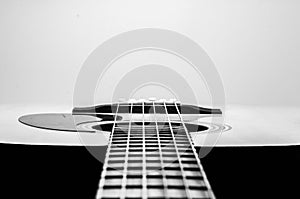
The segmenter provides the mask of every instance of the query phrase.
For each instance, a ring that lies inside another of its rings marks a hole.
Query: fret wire
[[[116,111],[114,117],[114,123],[112,129],[112,131],[110,135],[108,145],[102,170],[101,178],[99,184],[97,193],[96,198],[96,199],[100,199],[102,196],[103,188],[105,181],[106,172],[109,158],[109,153],[111,148],[113,135],[114,135],[116,120],[117,122],[117,115],[119,107],[119,103],[118,101]]]
[[[181,171],[183,179],[183,182],[187,196],[187,198],[191,198],[189,190],[189,188],[186,181],[186,177],[183,167],[180,156],[178,150],[177,144],[174,134],[171,123],[168,111],[166,105],[165,101],[164,104],[163,102],[164,106],[168,121],[170,129],[174,143],[175,148],[177,156]],[[191,145],[191,142],[190,143]]]
[[[191,147],[196,160],[199,167],[201,171],[202,177],[203,175],[204,182],[207,188],[211,199],[215,199],[215,197],[208,180],[201,163],[197,153],[193,145]],[[186,135],[190,143],[193,143],[192,140],[191,136],[187,129],[180,112],[178,106],[176,102],[174,102],[175,108],[176,106],[176,111],[180,119],[181,123],[184,128]]]
[[[122,180],[121,195],[120,197],[123,199],[125,198],[127,189],[126,190],[127,178],[127,172],[128,164],[129,148],[129,144],[131,129],[132,120],[133,116],[132,118],[133,103],[131,103],[130,114],[130,120],[128,125],[127,142],[125,158],[124,168]]]
[[[142,187],[143,185],[142,193],[142,197],[143,199],[147,199],[147,181],[146,174],[147,176],[146,165],[146,156],[145,141],[145,137],[146,137],[145,133],[145,129],[144,112],[144,103],[143,101],[142,112],[142,117],[143,117],[142,121],[142,125],[143,129],[142,128],[143,133],[142,131],[143,137],[143,175],[142,182],[143,180]]]
[[[161,170],[163,178],[164,195],[164,198],[168,199],[169,197],[168,198],[167,187],[167,183],[166,174],[165,172],[163,160],[162,153],[160,138],[159,132],[158,128],[157,117],[155,106],[155,104],[153,101],[153,109],[155,117],[155,123],[157,136],[158,140],[159,154],[160,156]]]

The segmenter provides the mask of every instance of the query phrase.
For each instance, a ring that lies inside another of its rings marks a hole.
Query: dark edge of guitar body
[[[1,198],[19,198],[42,199],[40,198],[63,199],[75,198],[84,199],[94,199],[102,170],[102,163],[92,156],[84,146],[49,146],[10,144],[0,144],[1,158],[1,163],[0,168],[2,172],[0,180],[1,192]],[[289,198],[299,198],[299,185],[297,182],[300,177],[300,146],[270,146],[266,147],[216,147],[204,158],[200,160],[204,168],[211,185],[216,195],[217,199],[266,198],[278,199]],[[99,146],[90,147],[95,151],[107,150],[105,146],[100,147]]]
[[[111,113],[115,113],[118,105],[119,104],[115,103],[113,104],[106,104],[87,107],[76,107],[72,110],[72,114],[76,115],[77,114],[81,114],[92,113],[90,114],[106,113],[110,114]],[[183,104],[177,104],[180,113],[183,114],[222,114],[222,111],[219,109],[215,109],[200,107],[195,105]],[[129,113],[130,111],[131,104],[129,103],[120,103],[120,106],[123,106],[122,110],[119,109],[118,113]],[[177,114],[176,106],[172,103],[166,103],[166,105],[169,114]],[[139,103],[134,103],[133,106],[133,113],[141,113],[143,105]],[[144,105],[145,110],[144,108],[145,113],[149,113],[149,111],[153,105],[152,103],[147,104],[146,102]],[[158,111],[160,106],[163,106],[163,104],[157,103],[155,103],[155,106],[158,107]]]

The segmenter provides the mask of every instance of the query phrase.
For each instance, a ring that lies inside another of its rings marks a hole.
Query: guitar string
[[[174,134],[172,126],[170,119],[170,118],[166,105],[165,101],[164,104],[163,102],[165,110],[167,117],[169,126],[172,136],[176,152],[177,156],[177,157],[179,164],[183,179],[183,185],[184,185],[187,197],[187,198],[191,198],[188,186],[186,181],[186,177],[183,167],[179,153],[179,152],[176,140]]]
[[[155,120],[155,125],[157,137],[158,144],[159,150],[160,159],[161,169],[163,184],[164,198],[168,199],[169,198],[167,192],[167,184],[166,173],[164,167],[163,158],[162,156],[161,141],[158,128],[157,116],[155,106],[154,100],[152,104],[153,108],[153,112]]]
[[[197,153],[195,149],[195,147],[191,146],[193,153],[196,158],[195,158],[200,169],[200,171],[203,177],[206,188],[207,186],[208,192],[209,194],[211,199],[215,199],[215,197],[210,185],[203,168]],[[179,108],[176,102],[174,102],[175,108],[176,106],[176,111],[180,119],[182,125],[185,131],[186,135],[189,140],[189,142],[193,145],[192,139],[190,133],[188,131],[186,126],[184,122],[181,114],[179,110]]]
[[[104,184],[105,183],[105,179],[107,168],[108,163],[109,159],[110,149],[111,149],[112,141],[115,130],[116,123],[118,110],[119,108],[119,103],[118,101],[116,111],[114,117],[114,121],[112,129],[112,133],[111,131],[110,135],[107,150],[105,157],[104,163],[103,165],[102,172],[100,180],[96,197],[96,199],[100,199],[102,197]]]
[[[121,192],[120,198],[124,199],[125,198],[127,189],[126,190],[127,180],[127,172],[129,156],[129,143],[131,131],[132,117],[133,119],[132,113],[133,107],[133,103],[131,103],[130,108],[130,112],[129,116],[130,118],[128,126],[127,141],[126,151],[125,155],[124,170],[123,172]]]
[[[147,176],[146,163],[146,151],[145,144],[146,146],[145,139],[146,135],[145,128],[145,124],[143,123],[145,123],[144,119],[145,121],[144,114],[144,103],[143,101],[142,108],[142,124],[143,130],[142,128],[143,140],[143,146],[142,144],[143,148],[143,180],[142,178],[143,182],[142,197],[144,199],[148,198],[147,195],[147,181],[146,174]]]

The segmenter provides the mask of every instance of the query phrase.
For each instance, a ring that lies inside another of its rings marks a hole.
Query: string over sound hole
[[[151,130],[155,131],[156,129],[156,123],[154,122],[132,122],[131,125],[131,129],[143,131],[143,125],[144,125],[145,130]],[[200,132],[205,131],[209,129],[207,126],[197,124],[185,123],[186,129],[190,132]],[[106,131],[111,132],[113,128],[114,124],[114,122],[110,122],[112,123],[98,124],[92,126],[92,129],[100,131]],[[128,132],[129,128],[129,122],[116,122],[115,129],[125,132]],[[157,126],[160,131],[164,131],[169,129],[169,123],[167,122],[157,122]],[[180,130],[184,131],[184,127],[182,123],[176,122],[171,122],[172,129],[177,131]]]

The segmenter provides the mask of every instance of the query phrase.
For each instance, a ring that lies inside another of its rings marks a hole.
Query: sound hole
[[[170,126],[168,122],[157,122],[157,127],[155,122],[144,122],[144,127],[142,122],[132,122],[131,125],[130,130],[133,131],[143,131],[143,128],[147,134],[150,130],[152,133],[157,131],[158,128],[159,133],[160,132],[165,131],[170,131]],[[186,127],[189,132],[199,132],[204,131],[209,129],[207,126],[188,123],[184,123]],[[94,129],[100,131],[105,131],[112,132],[114,125],[114,123],[106,123],[104,124],[96,125],[92,127]],[[115,126],[115,131],[122,131],[126,134],[129,130],[129,122],[117,122]],[[177,132],[178,131],[185,131],[184,126],[180,123],[175,122],[171,122],[171,126],[173,131]]]

